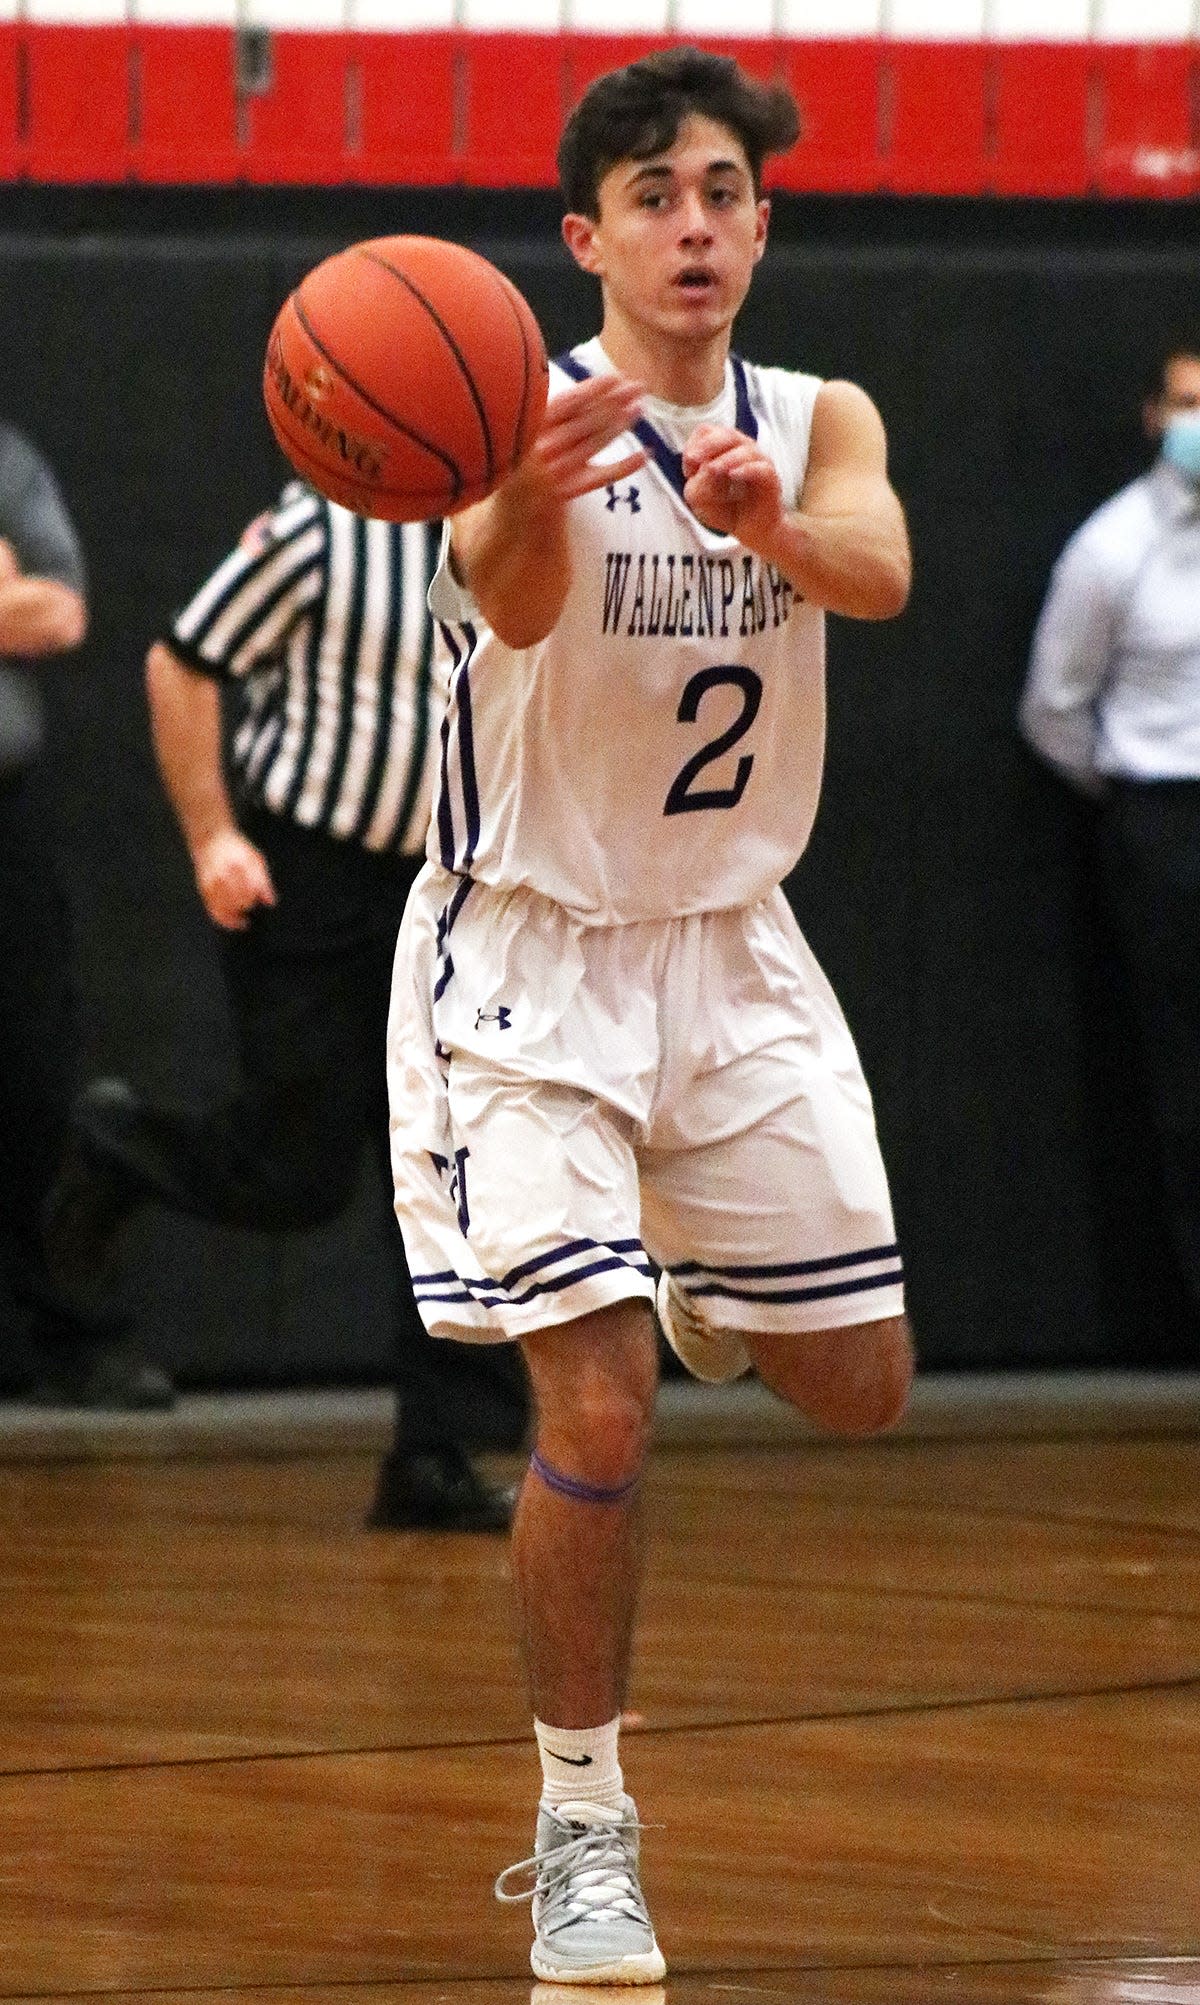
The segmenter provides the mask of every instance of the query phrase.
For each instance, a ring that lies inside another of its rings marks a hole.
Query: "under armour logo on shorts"
[[[500,1030],[505,1030],[511,1027],[511,1012],[510,1007],[500,1004],[495,1011],[478,1010],[475,1021],[475,1028],[479,1029],[486,1023],[495,1022]]]

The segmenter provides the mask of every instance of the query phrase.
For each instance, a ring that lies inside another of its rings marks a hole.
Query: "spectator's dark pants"
[[[314,1226],[341,1213],[354,1191],[365,1139],[392,1208],[386,1068],[386,1028],[396,934],[420,859],[377,855],[262,812],[243,816],[244,831],[268,859],[278,904],[255,911],[246,930],[219,936],[244,1080],[235,1099],[201,1115],[149,1110],[138,1161],[146,1183],[161,1200],[213,1222],[270,1231]],[[472,1353],[428,1339],[415,1309],[398,1226],[389,1222],[396,1345],[400,1447],[407,1449],[502,1433],[504,1416],[518,1434],[525,1393],[519,1362],[509,1351]],[[494,1416],[473,1427],[469,1414],[481,1408]]]
[[[49,1282],[39,1225],[44,1202],[59,1168],[76,1077],[77,1037],[70,925],[55,866],[53,833],[42,769],[36,763],[0,781],[0,1266],[15,1299],[31,1314],[33,1335],[39,1340],[72,1342],[119,1326],[123,1318],[100,1305],[74,1302]]]
[[[1200,781],[1115,782],[1104,815],[1104,867],[1118,944],[1127,968],[1141,1046],[1140,1057],[1161,1154],[1170,1228],[1189,1296],[1200,1313]]]

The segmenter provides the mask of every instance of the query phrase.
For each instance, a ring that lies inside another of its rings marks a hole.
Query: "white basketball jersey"
[[[733,357],[721,397],[705,411],[683,411],[647,399],[644,420],[599,457],[618,461],[641,444],[649,456],[638,473],[569,504],[572,583],[562,615],[544,642],[519,652],[498,641],[450,570],[446,542],[429,601],[450,655],[439,782],[427,853],[450,870],[500,887],[532,887],[588,923],[603,925],[679,916],[752,903],[777,885],[804,851],[816,812],[824,753],[824,619],[774,567],[701,524],[682,500],[681,444],[700,419],[732,424],[758,440],[781,474],[786,507],[794,506],[804,479],[818,378],[748,365]],[[551,365],[551,398],[587,375],[612,370],[597,339]]]

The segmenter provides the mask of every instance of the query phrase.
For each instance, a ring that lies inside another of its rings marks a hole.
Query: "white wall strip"
[[[552,33],[565,28],[592,34],[683,34],[700,39],[725,37],[842,40],[880,37],[917,41],[1081,42],[1177,44],[1200,40],[1200,0],[0,0],[0,21],[26,19],[34,23],[113,24],[125,19],[176,24],[244,24],[275,29],[331,29],[345,26],[377,31],[430,31],[459,25],[484,32]]]

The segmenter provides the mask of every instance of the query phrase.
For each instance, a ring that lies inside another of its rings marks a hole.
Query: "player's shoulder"
[[[814,420],[818,399],[824,386],[822,378],[808,372],[742,361],[748,403],[759,424],[760,432],[777,441],[776,458],[780,451],[792,474],[797,495],[807,471]]]
[[[750,385],[761,389],[764,394],[795,402],[813,400],[824,384],[825,379],[814,373],[771,364],[764,364],[742,357],[741,363]]]
[[[772,365],[757,364],[735,356],[733,365],[743,373],[745,397],[757,425],[759,439],[784,477],[786,506],[794,506],[803,486],[810,454],[814,415],[823,380],[813,374]]]
[[[789,425],[798,421],[809,422],[818,396],[824,385],[824,379],[814,374],[774,365],[759,364],[740,357],[751,403],[767,416]]]

